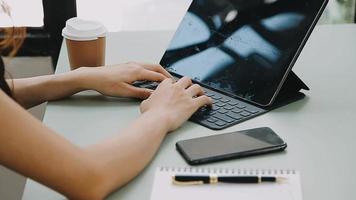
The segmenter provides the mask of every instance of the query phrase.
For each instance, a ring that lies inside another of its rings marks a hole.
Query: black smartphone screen
[[[204,137],[177,142],[176,146],[178,150],[183,156],[189,164],[199,164],[234,158],[256,155],[285,149],[287,145],[274,131],[266,127],[258,128],[236,132]]]

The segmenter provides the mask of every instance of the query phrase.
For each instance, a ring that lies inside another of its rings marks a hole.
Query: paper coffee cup
[[[105,65],[105,60],[106,38],[107,30],[104,25],[98,22],[85,20],[75,17],[67,20],[66,25],[62,32],[62,36],[66,39],[67,50],[70,63],[71,70],[81,67],[94,67],[101,66]]]

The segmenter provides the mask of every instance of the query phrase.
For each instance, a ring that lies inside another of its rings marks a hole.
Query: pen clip
[[[279,183],[283,183],[288,181],[288,178],[284,177],[276,177],[276,182]]]

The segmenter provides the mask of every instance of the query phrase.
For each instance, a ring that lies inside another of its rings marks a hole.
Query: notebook
[[[300,175],[299,171],[293,170],[257,170],[235,169],[220,169],[198,168],[161,167],[157,169],[154,180],[151,196],[150,200],[187,200],[191,199],[218,200],[216,199],[225,200],[302,200],[302,193],[300,181]],[[172,176],[177,175],[177,174],[184,175],[210,175],[212,174],[220,176],[226,175],[247,176],[251,175],[268,176],[276,176],[285,178],[287,179],[280,183],[243,184],[223,184],[225,183],[199,185],[181,186],[172,184]]]

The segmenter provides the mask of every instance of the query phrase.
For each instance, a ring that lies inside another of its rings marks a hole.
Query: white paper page
[[[282,174],[277,176],[287,178],[287,180],[280,183],[243,184],[227,184],[221,183],[213,185],[209,184],[189,186],[178,186],[172,184],[172,175],[181,174],[187,175],[192,174],[200,174],[198,173],[179,173],[172,170],[165,171],[165,170],[158,169],[155,176],[153,188],[151,196],[151,200],[180,200],[195,199],[214,200],[218,199],[223,200],[240,200],[238,199],[247,200],[302,200],[302,196],[301,189],[299,172],[296,171],[292,174]]]

